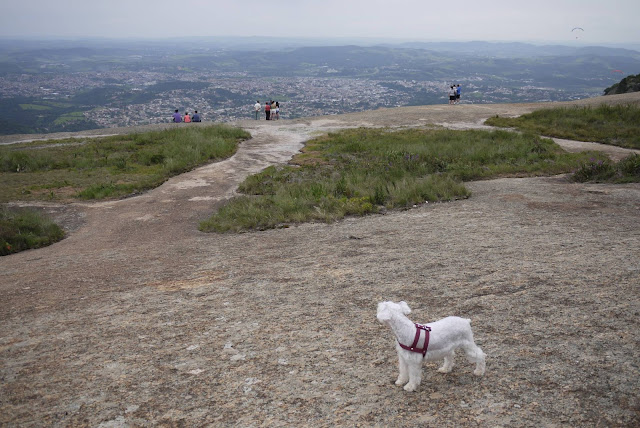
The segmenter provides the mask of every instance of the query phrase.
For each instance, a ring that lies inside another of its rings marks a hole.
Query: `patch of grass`
[[[96,199],[121,197],[156,187],[172,176],[185,172],[210,161],[230,157],[236,150],[239,142],[250,137],[249,133],[239,129],[221,125],[207,127],[179,128],[155,132],[89,139],[51,140],[0,146],[0,202],[16,200],[67,200],[71,198]]]
[[[63,125],[70,122],[86,120],[84,116],[83,112],[71,112],[62,115],[57,118],[53,123],[55,125]]]
[[[462,181],[508,176],[548,175],[570,172],[591,156],[601,160],[602,154],[568,154],[552,141],[532,135],[501,131],[404,130],[400,131],[361,128],[332,134],[309,141],[301,154],[296,156],[289,165],[267,168],[260,173],[247,178],[238,189],[247,195],[232,200],[210,218],[200,224],[200,230],[222,232],[273,228],[288,224],[309,221],[334,221],[349,215],[363,215],[389,209],[407,208],[426,201],[446,201],[468,197],[469,193]]]
[[[612,163],[609,159],[599,159],[601,160],[591,159],[581,164],[579,168],[573,175],[574,180],[580,182],[598,182],[623,183],[640,182],[640,155],[636,154],[632,154],[616,163]]]
[[[65,108],[69,108],[73,106],[73,104],[69,103],[60,102],[48,100],[47,101],[43,100],[42,99],[41,103],[52,107]]]
[[[484,123],[488,125],[500,127],[512,127],[527,132],[553,137],[582,141],[592,141],[629,148],[640,149],[640,107],[636,105],[602,105],[597,107],[577,107],[546,109],[540,110],[515,118],[496,117],[490,118]]]
[[[0,256],[6,255],[29,249],[43,247],[52,244],[64,238],[64,231],[58,226],[36,211],[28,209],[0,208]]]
[[[20,108],[23,110],[51,110],[52,108],[53,107],[34,104],[19,104]]]

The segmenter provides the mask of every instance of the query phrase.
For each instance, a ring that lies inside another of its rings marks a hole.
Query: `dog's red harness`
[[[428,326],[416,323],[415,322],[416,332],[415,337],[412,345],[408,346],[404,345],[398,341],[398,343],[403,349],[408,350],[412,352],[418,352],[423,354],[423,358],[426,355],[429,342],[431,328]],[[422,348],[418,348],[417,346],[419,342],[421,329],[425,331],[425,336],[424,343]]]

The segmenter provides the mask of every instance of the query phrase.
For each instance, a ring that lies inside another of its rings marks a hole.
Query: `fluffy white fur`
[[[426,325],[431,327],[430,338],[427,352],[423,360],[431,361],[444,358],[444,365],[437,370],[442,373],[447,373],[451,371],[454,363],[454,353],[457,348],[461,348],[465,351],[468,361],[476,364],[474,375],[481,376],[485,371],[485,354],[474,342],[473,335],[470,324],[470,320],[458,317],[447,317]],[[404,391],[415,391],[421,382],[421,366],[423,359],[422,353],[405,350],[399,346],[398,341],[407,346],[411,346],[415,338],[416,330],[415,324],[405,316],[412,312],[406,302],[402,301],[398,303],[388,301],[378,303],[377,318],[380,322],[389,326],[396,336],[396,348],[399,360],[399,375],[395,383],[398,387],[404,385]],[[417,347],[422,347],[424,342],[424,333],[422,333]]]

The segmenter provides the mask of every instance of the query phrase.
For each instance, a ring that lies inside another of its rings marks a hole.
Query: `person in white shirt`
[[[456,92],[453,85],[451,85],[449,91],[449,104],[451,105],[455,104],[456,94]]]
[[[259,101],[256,101],[255,105],[254,103],[255,118],[257,121],[259,117],[258,117],[261,110],[261,105]]]

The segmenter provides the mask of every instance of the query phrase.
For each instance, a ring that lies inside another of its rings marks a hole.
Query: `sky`
[[[0,38],[82,38],[86,37],[117,38],[161,38],[219,36],[260,36],[319,38],[370,38],[394,40],[450,41],[523,41],[547,43],[554,42],[592,44],[640,43],[640,0],[465,0],[445,1],[423,0],[93,0],[0,0]],[[585,31],[571,31],[575,27],[581,27]]]

